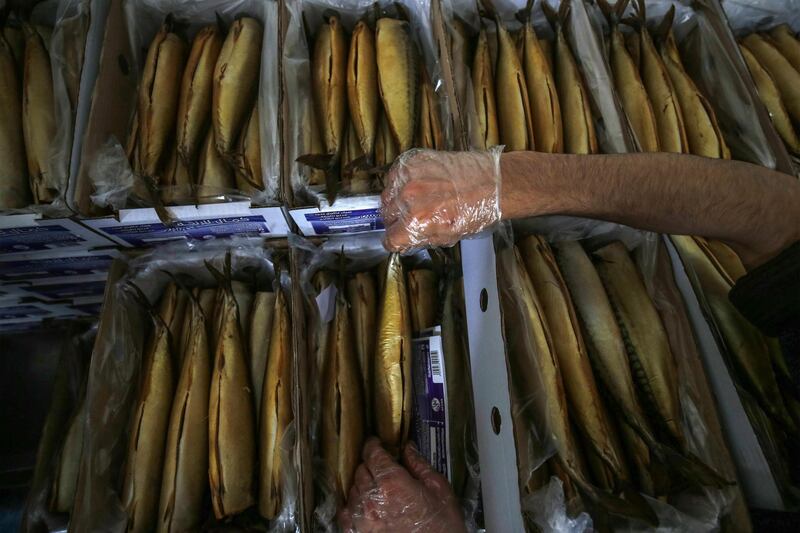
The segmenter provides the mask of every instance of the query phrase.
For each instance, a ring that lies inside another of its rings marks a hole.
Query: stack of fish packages
[[[271,528],[280,531],[297,531],[295,506],[297,481],[294,461],[295,363],[292,336],[288,251],[284,243],[247,239],[189,245],[182,243],[169,244],[112,268],[89,375],[86,432],[71,530],[188,531],[219,527]]]
[[[37,451],[34,473],[23,513],[21,531],[31,533],[45,529],[52,531],[66,529],[72,511],[82,450],[86,415],[85,403],[89,363],[97,329],[96,321],[92,323],[77,321],[64,330],[64,341],[59,358],[50,404]]]
[[[789,0],[768,0],[760,3],[749,0],[736,0],[722,3],[732,29],[741,47],[741,51],[761,100],[766,108],[779,135],[793,159],[796,171],[800,177],[800,92],[797,87],[800,81],[800,19],[795,4]]]
[[[556,218],[539,226],[517,225],[517,247],[509,236],[498,238],[498,272],[512,389],[512,408],[525,518],[530,528],[586,528],[592,521],[596,527],[628,528],[660,526],[712,530],[724,519],[746,528],[747,520],[740,493],[732,484],[736,477],[724,443],[690,327],[672,277],[672,267],[655,237],[612,226],[601,238],[581,244],[578,240],[603,233],[597,223]],[[501,143],[509,150],[534,150],[553,153],[591,154],[635,151],[638,139],[631,135],[625,110],[616,93],[613,73],[597,22],[584,2],[532,3],[516,6],[517,11],[499,11],[489,2],[482,2],[478,14],[454,3],[449,26],[455,83],[468,125],[470,147],[482,150]],[[649,268],[642,271],[633,261],[630,250],[635,250]]]
[[[390,453],[397,455],[408,440],[422,435],[416,426],[419,391],[424,388],[425,376],[415,375],[419,362],[411,344],[436,326],[441,329],[441,363],[446,384],[446,442],[440,445],[448,451],[446,473],[470,523],[475,519],[479,487],[469,358],[465,340],[466,322],[460,266],[456,250],[421,250],[408,255],[388,254],[382,245],[382,234],[368,234],[342,238],[331,238],[317,245],[298,237],[293,243],[297,259],[299,282],[304,295],[304,308],[297,306],[296,321],[304,325],[305,359],[303,398],[308,424],[307,443],[313,459],[314,504],[308,511],[313,511],[314,528],[335,532],[335,514],[347,501],[366,437],[377,436]]]
[[[287,157],[287,170],[294,206],[317,205],[324,199],[331,205],[338,196],[379,194],[382,189],[382,178],[397,156],[411,148],[450,149],[451,145],[450,122],[445,120],[446,99],[431,23],[429,1],[375,2],[365,0],[337,3],[321,0],[294,0],[287,3],[287,26],[283,41],[283,68],[285,103],[284,119]]]
[[[742,160],[787,172],[791,172],[791,164],[787,153],[762,106],[722,11],[716,2],[694,4],[691,8],[678,1],[621,0],[614,3],[603,0],[591,12],[598,26],[602,26],[607,59],[613,73],[615,88],[636,140],[639,151],[683,153],[713,158]]]
[[[749,522],[736,481],[736,474],[721,431],[695,339],[665,246],[657,236],[609,224],[562,220],[521,222],[512,233],[496,236],[498,279],[511,387],[511,399],[524,517],[528,527],[548,530],[555,523],[574,531],[590,527],[615,530],[660,527],[670,530],[712,531],[720,527],[747,531]]]
[[[775,125],[759,120],[760,102],[747,96],[754,93],[747,72],[742,76],[735,66],[741,62],[738,47],[719,12],[712,8],[690,9],[678,2],[664,1],[647,3],[637,0],[630,10],[624,1],[613,6],[601,1],[598,5],[608,22],[608,51],[618,97],[622,103],[641,151],[663,151],[726,159],[735,158],[792,173],[791,163],[778,135],[789,122],[769,110]],[[690,236],[671,236],[695,288],[716,331],[731,374],[739,386],[740,395],[774,473],[785,492],[792,483],[787,474],[787,464],[792,458],[787,446],[796,435],[798,426],[797,399],[791,393],[789,373],[777,340],[764,337],[734,309],[727,296],[735,281],[746,273],[745,267],[733,251],[723,243]],[[791,76],[794,71],[772,42],[780,38],[788,49],[795,40],[782,25],[773,38],[751,33],[742,41],[741,52],[749,66],[754,61],[748,47],[767,53],[766,61],[781,60],[787,63],[780,68]],[[786,94],[798,91],[790,83]],[[763,99],[765,92],[758,88],[757,95]]]
[[[129,122],[105,128],[127,131],[121,139],[111,138],[94,157],[90,167],[91,187],[80,188],[79,195],[89,195],[97,207],[121,208],[143,206],[160,208],[169,205],[186,205],[248,200],[257,205],[271,205],[279,195],[280,157],[278,119],[278,5],[272,0],[238,0],[222,4],[212,0],[183,3],[155,0],[124,2],[125,25],[130,39],[130,61],[134,79],[138,80],[137,93],[125,113],[114,113]]]
[[[89,0],[49,0],[39,3],[27,12],[6,11],[0,23],[0,85],[0,114],[0,211],[31,208],[54,215],[66,212],[65,200],[72,149],[73,133],[89,18]]]

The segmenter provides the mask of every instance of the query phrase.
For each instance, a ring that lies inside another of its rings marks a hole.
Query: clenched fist
[[[387,174],[386,187],[382,196],[382,214],[386,230],[385,245],[389,250],[400,251],[423,246],[452,246],[465,236],[477,233],[500,220],[500,161],[501,147],[484,152],[440,152],[429,150],[411,150],[402,155]]]

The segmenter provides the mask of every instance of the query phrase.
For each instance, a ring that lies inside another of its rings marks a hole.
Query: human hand
[[[465,521],[457,500],[446,478],[434,470],[412,444],[407,444],[402,453],[403,466],[397,463],[381,445],[378,439],[373,437],[367,440],[362,455],[364,461],[356,470],[346,507],[340,510],[338,517],[339,524],[344,532],[404,532],[461,533],[466,531]]]
[[[500,155],[503,149],[498,147],[486,152],[440,152],[429,150],[411,150],[401,155],[386,176],[386,186],[382,196],[382,216],[386,230],[385,245],[390,251],[402,251],[419,246],[452,246],[464,236],[477,233],[500,220]]]

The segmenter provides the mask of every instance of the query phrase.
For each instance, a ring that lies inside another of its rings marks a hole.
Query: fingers
[[[381,445],[379,439],[372,437],[366,441],[362,454],[362,458],[366,467],[371,475],[376,481],[379,477],[384,476],[391,471],[401,468],[391,456]]]
[[[415,445],[411,441],[404,447],[402,455],[403,463],[411,474],[417,479],[422,480],[435,472],[427,460],[420,455]]]
[[[440,495],[444,501],[452,494],[452,490],[446,478],[432,468],[430,464],[418,451],[416,447],[413,443],[409,442],[405,447],[402,454],[403,463],[414,478],[422,482],[428,487]]]
[[[353,526],[352,512],[349,507],[342,507],[337,514],[337,521],[340,527],[343,532],[348,533],[354,531]]]
[[[354,475],[354,487],[362,494],[367,492],[375,486],[375,481],[366,466],[362,463],[357,468]]]
[[[406,225],[402,221],[398,221],[386,226],[386,229],[384,239],[384,245],[387,250],[394,252],[402,252],[412,248],[411,236]]]

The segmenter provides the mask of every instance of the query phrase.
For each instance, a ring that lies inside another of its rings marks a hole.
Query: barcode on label
[[[440,356],[439,352],[435,350],[430,350],[431,372],[434,383],[441,383],[443,379]]]

